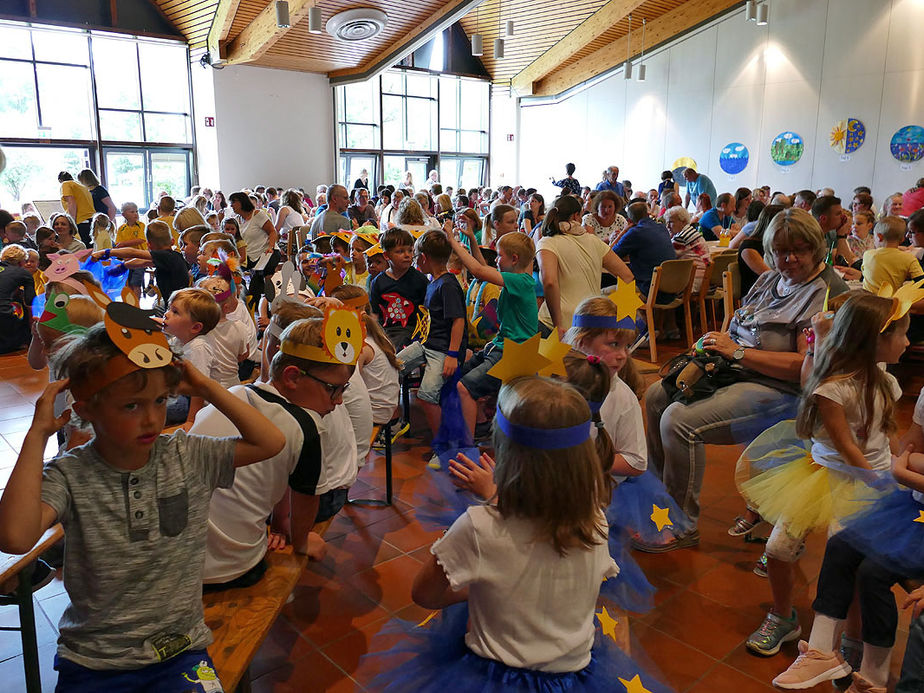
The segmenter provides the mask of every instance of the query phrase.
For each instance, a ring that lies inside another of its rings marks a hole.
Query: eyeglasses
[[[332,400],[336,399],[339,396],[343,395],[350,385],[350,381],[339,385],[328,382],[306,371],[299,369],[299,373],[304,376],[308,377],[317,382],[323,385],[327,393]]]

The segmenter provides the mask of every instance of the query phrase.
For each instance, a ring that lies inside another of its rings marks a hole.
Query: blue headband
[[[635,329],[635,322],[631,317],[626,317],[620,320],[615,316],[606,316],[582,315],[574,314],[571,326],[580,328],[603,329]]]
[[[496,412],[495,421],[499,429],[512,441],[523,446],[537,449],[550,450],[557,450],[577,446],[590,438],[591,422],[587,421],[572,427],[551,429],[528,427],[514,424],[507,420],[498,406]]]

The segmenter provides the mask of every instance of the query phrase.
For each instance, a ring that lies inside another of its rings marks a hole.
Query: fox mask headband
[[[362,350],[365,337],[365,325],[360,311],[348,308],[326,308],[322,325],[322,347],[298,343],[290,339],[281,340],[280,351],[285,354],[310,361],[340,365],[355,365]]]
[[[173,354],[168,347],[166,339],[158,324],[150,318],[156,312],[152,310],[142,310],[129,304],[118,302],[107,304],[104,322],[107,334],[121,353],[112,358],[95,375],[91,381],[71,387],[71,392],[77,401],[85,401],[115,381],[137,370],[159,368],[170,364],[173,359]]]

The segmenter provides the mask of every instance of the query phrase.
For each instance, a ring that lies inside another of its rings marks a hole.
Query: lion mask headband
[[[156,311],[141,309],[126,303],[112,302],[107,305],[104,322],[107,334],[121,353],[111,359],[94,376],[89,382],[71,387],[71,392],[77,401],[86,401],[112,383],[129,374],[138,370],[159,368],[170,364],[174,357],[158,324],[150,318]]]
[[[904,284],[897,290],[893,292],[892,286],[884,281],[876,295],[885,298],[890,298],[893,303],[893,309],[879,333],[884,332],[892,322],[898,321],[906,315],[913,304],[924,299],[924,278],[917,281]]]
[[[320,347],[298,343],[291,339],[283,339],[280,346],[280,351],[285,354],[310,361],[340,365],[355,365],[362,350],[365,337],[365,326],[361,313],[355,309],[337,307],[325,309],[322,327],[322,346]]]

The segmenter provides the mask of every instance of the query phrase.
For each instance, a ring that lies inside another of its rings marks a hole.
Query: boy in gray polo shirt
[[[68,378],[50,384],[36,404],[35,416],[0,504],[0,549],[13,553],[27,552],[49,526],[61,521],[66,533],[64,583],[71,601],[61,619],[56,665],[59,691],[143,690],[170,691],[222,691],[205,648],[213,638],[202,617],[201,578],[210,495],[215,488],[231,486],[235,468],[273,456],[285,445],[283,435],[263,415],[182,361],[174,361],[154,323],[145,314],[116,325],[107,311],[106,325],[98,324],[60,350],[55,370]],[[241,438],[211,438],[178,432],[162,436],[169,392],[204,397],[236,425]],[[44,444],[68,418],[53,416],[54,397],[68,386],[75,398],[74,412],[92,425],[95,436],[90,442],[55,458],[42,469]],[[136,361],[166,365],[141,368]]]

